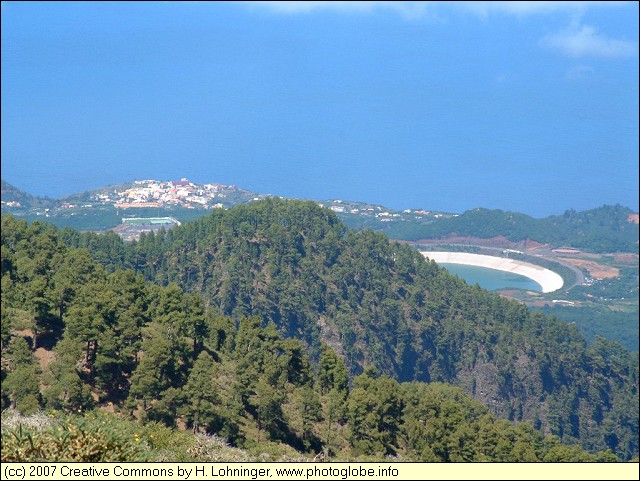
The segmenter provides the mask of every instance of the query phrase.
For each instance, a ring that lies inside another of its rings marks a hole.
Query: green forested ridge
[[[393,239],[411,240],[444,238],[451,235],[487,238],[502,236],[514,242],[519,242],[527,239],[556,246],[569,246],[594,252],[636,252],[638,248],[639,225],[629,221],[628,217],[633,211],[619,205],[605,205],[594,209],[578,212],[574,210],[568,210],[563,214],[537,219],[525,214],[494,209],[479,208],[467,211],[458,216],[438,219],[410,220],[403,222],[389,222],[383,223],[375,219],[367,219],[352,215],[340,214],[347,224],[354,228],[369,227],[383,232]]]
[[[397,454],[418,460],[538,460],[587,459],[589,455],[539,435],[529,427],[498,421],[486,408],[460,390],[434,381],[453,382],[489,405],[496,414],[516,420],[526,419],[567,442],[577,441],[592,451],[611,449],[624,459],[638,454],[637,359],[615,344],[599,341],[589,348],[573,328],[455,279],[406,246],[391,244],[380,234],[348,232],[332,213],[311,203],[272,200],[214,213],[209,217],[126,247],[114,236],[81,235],[36,223],[29,226],[7,215],[2,218],[2,331],[3,361],[3,401],[27,412],[40,405],[66,410],[88,409],[97,403],[112,402],[124,412],[172,425],[180,418],[194,429],[218,433],[241,445],[277,440],[302,450],[369,455]],[[37,347],[52,349],[55,357],[39,371],[31,352],[14,333],[30,329]],[[132,267],[157,283],[145,283],[140,276],[119,267]],[[12,382],[17,372],[30,382]],[[179,285],[204,297],[183,292]],[[93,263],[90,254],[107,266]]]

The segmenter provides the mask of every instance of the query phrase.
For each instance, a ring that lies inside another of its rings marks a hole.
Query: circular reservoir
[[[537,292],[542,292],[542,286],[530,278],[510,272],[470,265],[446,263],[439,263],[438,265],[445,268],[449,273],[456,275],[464,280],[470,285],[478,284],[482,288],[492,291],[508,289],[519,289]]]
[[[470,280],[466,278],[464,272],[470,272],[465,269],[454,273],[465,279],[472,284],[478,283],[483,287],[493,290],[519,286],[520,289],[534,290],[545,293],[552,292],[562,288],[564,281],[559,274],[541,266],[511,258],[476,254],[461,252],[422,251],[423,256],[443,266],[452,264],[466,268],[471,267],[478,267],[488,271],[497,271],[515,276],[506,278],[506,286],[504,281],[500,284],[490,281],[488,276],[500,275],[497,273],[485,272],[481,274],[482,280]],[[525,284],[517,277],[525,277],[534,284]],[[490,283],[495,287],[487,287]]]

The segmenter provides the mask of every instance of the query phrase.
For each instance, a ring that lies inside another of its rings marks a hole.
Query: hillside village
[[[176,208],[195,209],[204,209],[229,208],[236,205],[266,198],[273,197],[269,194],[259,194],[230,185],[215,183],[197,184],[184,177],[179,180],[165,181],[151,179],[147,180],[140,180],[108,187],[63,198],[46,205],[33,205],[30,201],[3,194],[2,209],[19,215],[27,213],[44,217],[54,217],[59,214],[74,215],[77,211],[104,207],[115,208],[124,218],[129,216],[128,209],[172,209]],[[449,217],[457,217],[459,214],[448,214],[420,209],[407,209],[399,211],[380,206],[361,202],[334,199],[316,202],[321,206],[328,208],[337,213],[342,218],[357,218],[386,223],[409,220],[413,221],[432,220]]]
[[[136,180],[127,188],[116,188],[110,191],[101,191],[92,195],[92,200],[101,204],[108,204],[120,209],[137,208],[159,208],[169,206],[179,206],[192,209],[197,208],[211,209],[224,207],[223,201],[231,194],[237,194],[242,190],[237,187],[221,184],[210,183],[206,184],[196,184],[183,177],[178,181]],[[63,206],[70,208],[77,206],[66,202]],[[257,195],[252,200],[257,200],[265,196]]]
[[[242,192],[247,194],[247,201],[259,200],[271,196],[267,194],[254,194],[234,186],[214,183],[200,184],[193,183],[186,178],[182,178],[178,181],[136,180],[128,188],[102,192],[93,196],[94,201],[103,204],[108,204],[120,209],[139,208],[159,208],[171,206],[179,206],[191,209],[198,208],[210,209],[228,207],[225,201],[230,195]],[[391,222],[395,220],[401,220],[407,216],[413,219],[421,219],[426,217],[441,218],[448,214],[435,213],[421,209],[406,209],[401,212],[376,205],[371,205],[360,202],[353,202],[337,199],[319,202],[319,206],[326,207],[339,214],[349,214],[375,218],[382,222]]]

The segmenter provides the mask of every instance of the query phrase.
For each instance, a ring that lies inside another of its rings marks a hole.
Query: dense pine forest
[[[395,456],[408,461],[553,461],[629,459],[638,455],[638,358],[617,344],[599,339],[589,346],[575,328],[454,278],[412,249],[367,230],[356,233],[346,228],[331,211],[310,202],[271,199],[229,209],[156,235],[143,236],[138,243],[125,244],[114,234],[84,234],[36,222],[29,225],[10,216],[2,216],[2,406],[28,414],[42,408],[59,411],[112,410],[120,417],[216,434],[246,449],[272,442],[312,456],[321,452],[336,459]]]

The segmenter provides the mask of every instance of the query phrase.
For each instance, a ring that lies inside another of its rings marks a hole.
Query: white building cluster
[[[96,200],[104,204],[112,204],[118,208],[162,207],[171,205],[175,205],[190,208],[219,208],[223,206],[220,200],[226,198],[229,192],[239,190],[234,186],[229,186],[222,184],[195,184],[184,178],[178,181],[136,180],[130,188],[97,195]]]

